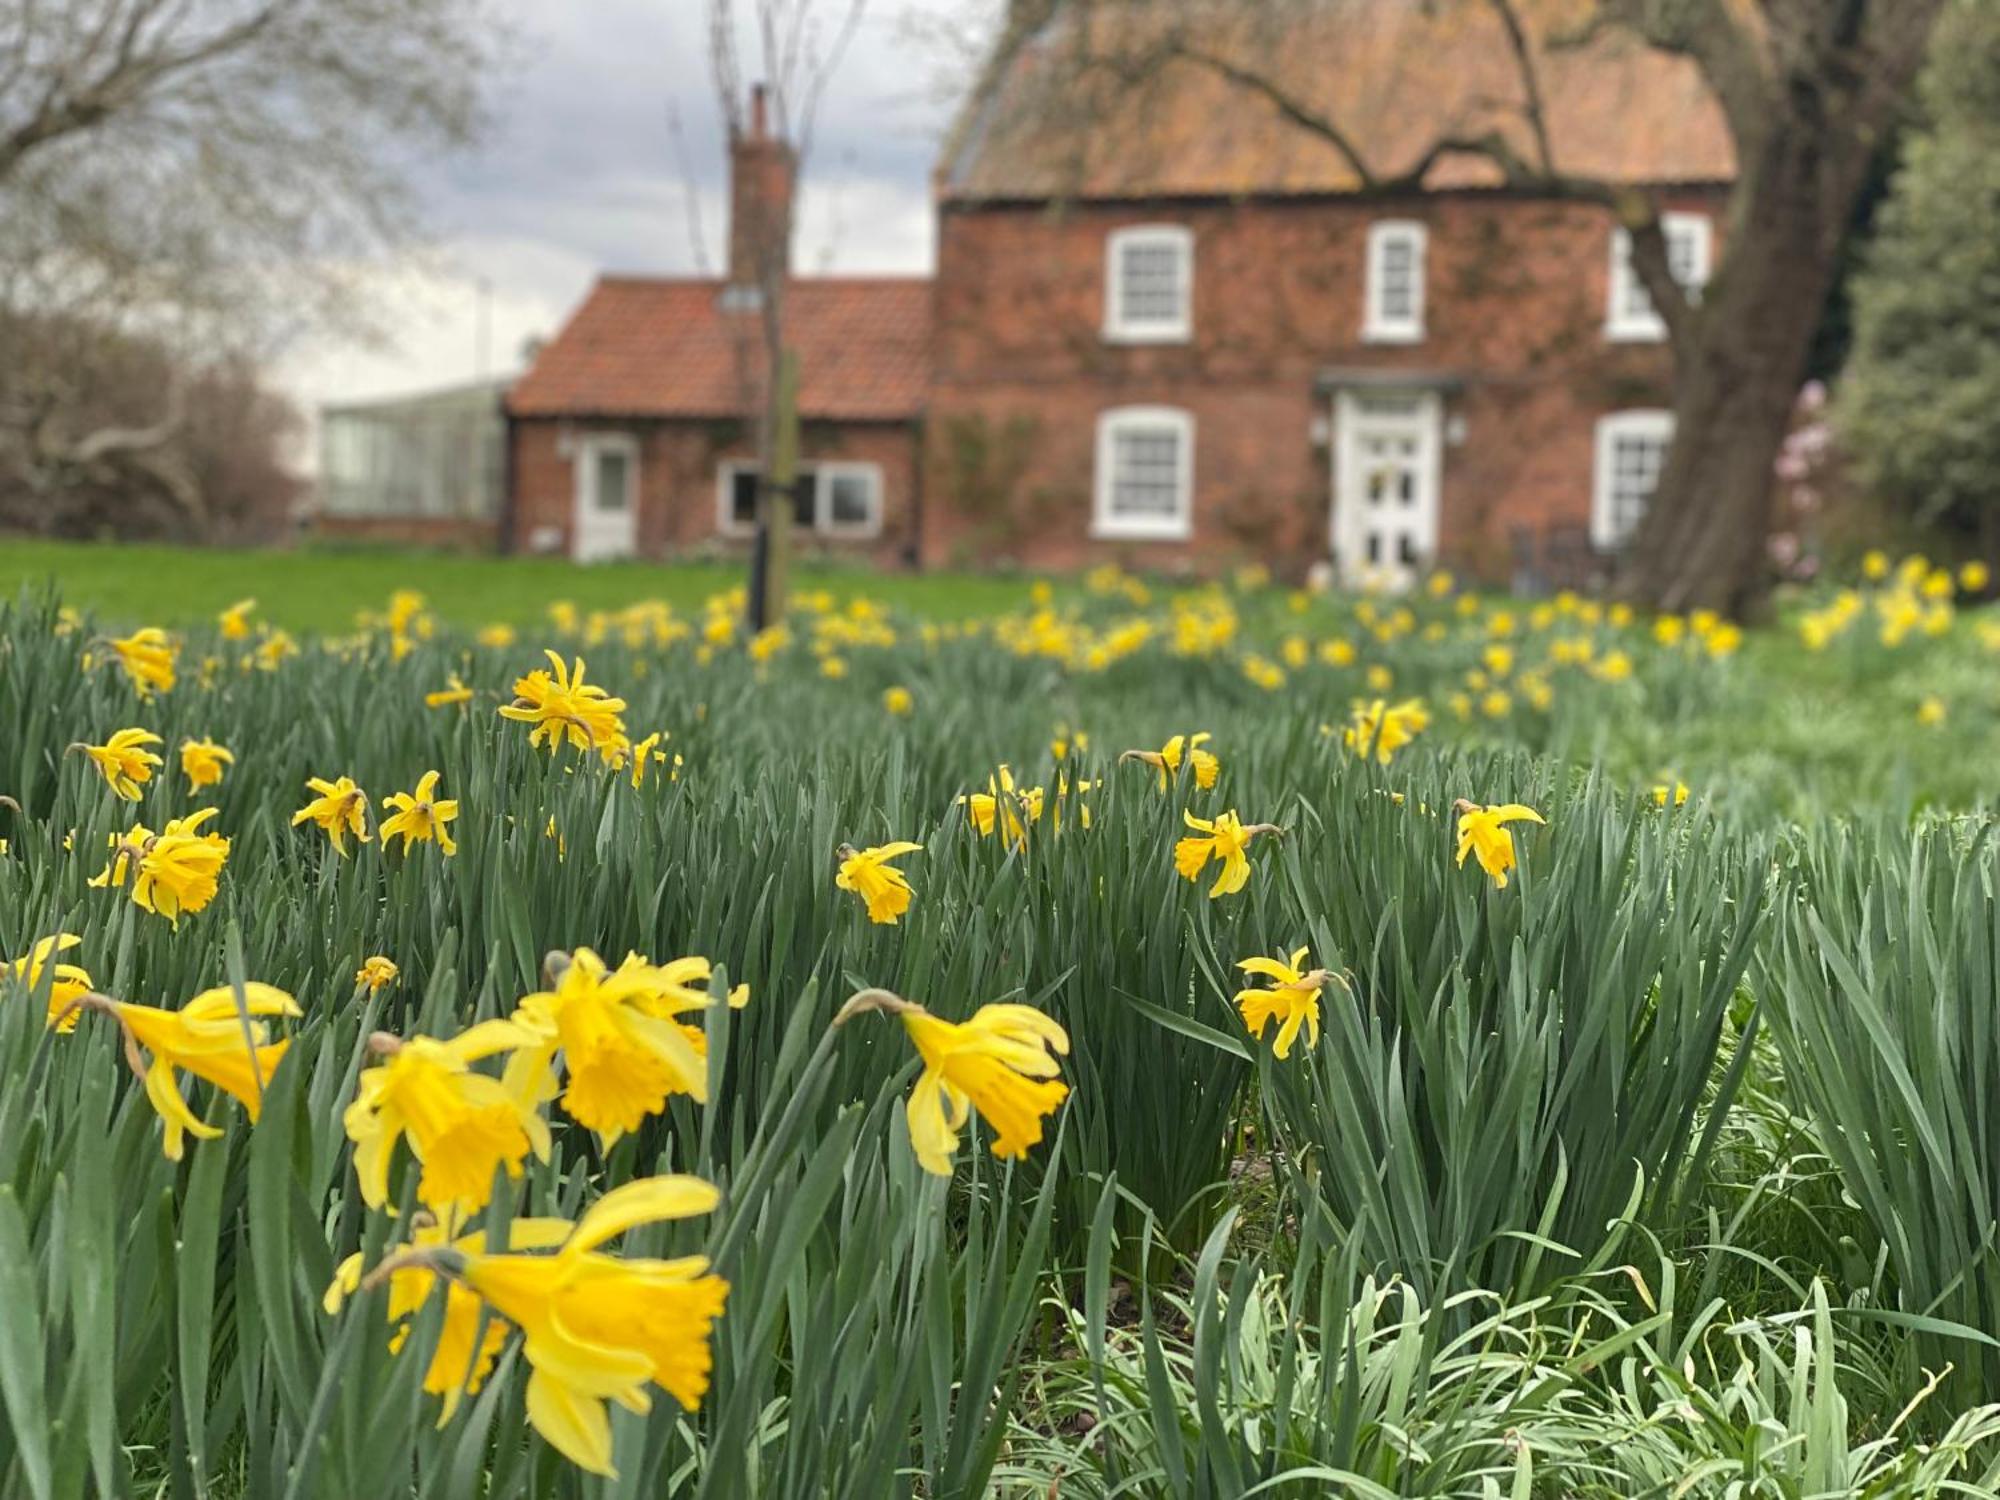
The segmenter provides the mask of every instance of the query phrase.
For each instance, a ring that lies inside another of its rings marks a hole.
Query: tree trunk
[[[1634,602],[1668,613],[1708,607],[1737,620],[1759,613],[1773,580],[1768,554],[1774,472],[1834,277],[1838,244],[1863,180],[1872,143],[1851,133],[1832,132],[1808,109],[1774,122],[1756,159],[1745,162],[1721,271],[1705,290],[1702,304],[1676,341],[1675,434],[1658,487],[1620,569],[1619,592]]]

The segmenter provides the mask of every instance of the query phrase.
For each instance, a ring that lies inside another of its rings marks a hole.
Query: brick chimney
[[[791,145],[771,134],[767,88],[761,83],[752,87],[747,130],[740,131],[731,139],[731,205],[729,259],[729,284],[736,288],[760,286],[765,255],[774,256],[778,273],[790,275],[791,210],[797,161]]]

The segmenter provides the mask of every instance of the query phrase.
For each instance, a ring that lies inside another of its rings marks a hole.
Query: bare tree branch
[[[1486,0],[1506,34],[1523,90],[1523,112],[1529,124],[1536,147],[1538,168],[1546,176],[1552,178],[1556,175],[1555,159],[1547,123],[1538,70],[1526,30],[1512,0]]]

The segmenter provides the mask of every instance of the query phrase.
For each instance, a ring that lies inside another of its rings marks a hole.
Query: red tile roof
[[[747,416],[758,408],[766,377],[760,313],[724,307],[724,284],[715,280],[634,278],[605,276],[508,394],[508,410],[521,417],[584,416],[723,418]],[[801,278],[787,288],[785,317],[800,363],[800,411],[808,419],[863,421],[908,419],[921,412],[928,380],[931,293],[928,279]]]
[[[1288,122],[1269,103],[1202,66],[1160,60],[1163,30],[1267,79],[1339,126],[1378,179],[1410,170],[1439,136],[1470,137],[1498,128],[1524,156],[1532,149],[1518,73],[1505,35],[1486,6],[1406,0],[1296,0],[1290,4],[1127,8],[1105,3],[1085,11],[1087,37],[1065,20],[1046,25],[999,62],[963,118],[939,175],[946,200],[1164,197],[1351,192],[1361,184],[1342,154],[1326,141]],[[1555,164],[1566,172],[1628,183],[1714,182],[1735,177],[1735,155],[1721,111],[1694,64],[1608,30],[1588,44],[1535,48]],[[1434,165],[1425,185],[1447,189],[1498,185],[1499,173],[1483,159],[1457,155]],[[1521,0],[1533,37],[1552,36],[1578,18],[1579,0]],[[1079,57],[1141,59],[1137,80],[1080,62]]]

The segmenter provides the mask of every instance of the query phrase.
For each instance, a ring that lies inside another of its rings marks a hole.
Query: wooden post
[[[798,408],[798,359],[795,351],[786,347],[779,355],[773,392],[772,469],[769,495],[772,502],[765,576],[764,627],[779,625],[786,618],[792,531],[799,467],[800,431]]]

